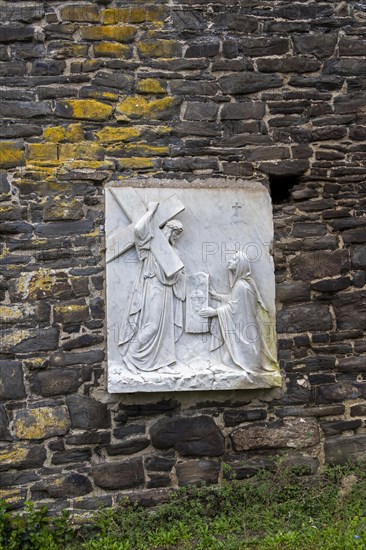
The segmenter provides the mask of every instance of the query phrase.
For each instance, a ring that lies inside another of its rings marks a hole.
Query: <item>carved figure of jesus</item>
[[[175,344],[182,334],[183,330],[183,302],[185,298],[185,287],[186,280],[184,269],[180,269],[168,276],[164,271],[151,250],[151,242],[154,237],[154,228],[153,217],[158,206],[158,202],[151,202],[146,212],[136,223],[134,229],[135,246],[139,259],[139,268],[122,325],[119,342],[119,349],[127,368],[132,372],[141,371],[152,371],[156,370],[172,372],[170,368],[176,361]],[[165,224],[162,231],[169,243],[176,252],[175,244],[183,230],[183,225],[178,219],[172,219]]]

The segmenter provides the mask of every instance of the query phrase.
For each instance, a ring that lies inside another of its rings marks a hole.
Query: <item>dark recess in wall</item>
[[[290,197],[290,193],[293,187],[299,184],[299,176],[286,176],[270,175],[269,180],[270,192],[273,205],[274,204],[279,204],[287,201]]]

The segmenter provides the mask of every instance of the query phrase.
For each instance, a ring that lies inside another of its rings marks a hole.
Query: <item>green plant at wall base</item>
[[[341,467],[326,468],[316,475],[309,475],[299,469],[289,470],[278,469],[276,473],[264,471],[249,479],[224,482],[222,486],[185,487],[171,494],[170,500],[153,510],[148,510],[125,499],[114,509],[101,510],[90,524],[72,532],[67,517],[60,515],[55,520],[47,517],[44,507],[37,511],[32,504],[28,503],[25,511],[12,516],[2,505],[0,516],[0,550],[77,550],[285,550],[349,550],[366,548],[366,473],[364,464]]]
[[[0,550],[58,550],[61,546],[70,543],[73,538],[73,529],[69,526],[68,513],[64,512],[52,520],[47,514],[47,510],[46,506],[41,506],[37,510],[32,502],[26,502],[24,511],[17,514],[13,515],[8,511],[4,502],[0,502]]]

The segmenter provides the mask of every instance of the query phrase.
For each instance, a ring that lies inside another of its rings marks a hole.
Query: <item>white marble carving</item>
[[[273,236],[271,205],[267,190],[259,183],[247,182],[243,186],[235,188],[152,187],[148,188],[111,186],[106,189],[106,230],[108,353],[108,388],[111,393],[131,393],[138,392],[267,388],[281,386],[281,378],[276,357],[274,286],[274,272],[270,249]]]

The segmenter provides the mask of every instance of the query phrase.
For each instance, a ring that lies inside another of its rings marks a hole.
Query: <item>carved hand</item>
[[[205,309],[202,309],[199,313],[199,315],[206,318],[211,317],[213,317],[217,315],[217,313],[216,309],[209,307]]]
[[[218,301],[221,301],[221,296],[217,292],[212,289],[210,289],[209,292],[210,296],[214,299]]]

